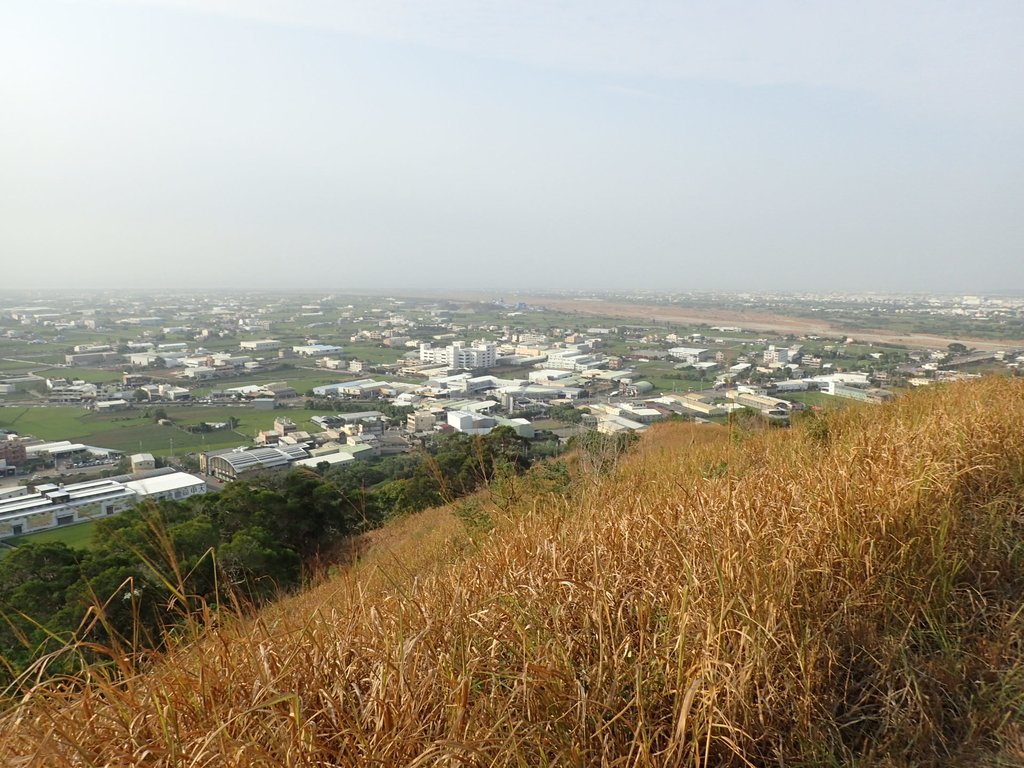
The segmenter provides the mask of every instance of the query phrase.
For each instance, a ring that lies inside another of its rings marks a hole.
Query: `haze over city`
[[[0,282],[5,288],[234,288],[419,290],[625,288],[986,292],[1023,287],[1024,111],[1024,6],[1011,2],[806,4],[796,3],[471,3],[184,0],[141,2],[10,0],[0,10]]]

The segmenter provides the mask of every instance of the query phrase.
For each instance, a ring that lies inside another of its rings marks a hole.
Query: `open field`
[[[53,368],[34,371],[36,375],[46,378],[66,378],[70,380],[80,380],[92,383],[102,384],[121,381],[122,373],[121,369],[113,370],[83,367],[68,367],[66,368]]]
[[[1024,338],[998,341],[983,339],[906,332],[882,329],[845,328],[828,320],[788,316],[755,311],[710,309],[624,303],[599,300],[583,300],[549,297],[519,297],[522,301],[552,309],[598,317],[646,320],[654,322],[666,322],[741,326],[746,330],[773,331],[784,334],[839,336],[849,333],[862,342],[894,344],[907,347],[944,348],[950,343],[959,341],[981,350],[996,350],[1019,346],[1024,347]]]
[[[59,407],[7,408],[0,410],[0,427],[45,440],[72,440],[128,453],[143,451],[161,455],[236,446],[250,441],[258,430],[271,428],[279,411],[257,411],[246,406],[226,407],[207,406],[165,407],[176,426],[162,426],[154,423],[152,414],[159,406],[144,406],[132,410],[109,414],[97,414],[81,408]],[[186,432],[178,427],[208,422],[224,422],[231,418],[239,420],[235,430],[220,430],[203,434]],[[151,415],[145,416],[147,409]]]
[[[73,525],[51,529],[7,540],[8,543],[18,546],[25,544],[62,543],[70,547],[87,549],[92,547],[92,534],[96,523],[90,522],[85,522]]]

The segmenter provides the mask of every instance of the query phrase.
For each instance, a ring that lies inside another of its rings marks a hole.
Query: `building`
[[[321,357],[336,354],[341,354],[344,350],[340,346],[324,344],[309,344],[307,345],[292,346],[292,351],[296,354],[305,357]]]
[[[569,345],[563,348],[555,348],[547,350],[547,361],[542,364],[544,368],[557,370],[574,371],[584,371],[599,368],[605,365],[607,359],[602,355],[593,353],[589,343]]]
[[[668,350],[670,356],[690,365],[694,365],[699,362],[705,360],[709,355],[709,350],[702,348],[680,347],[675,347]]]
[[[344,382],[316,387],[313,390],[314,395],[323,397],[338,396],[358,398],[374,397],[384,385],[384,383],[368,379],[352,381]]]
[[[734,391],[730,391],[727,396],[739,405],[749,407],[764,413],[776,411],[789,411],[792,405],[789,401],[774,398],[764,395],[755,394],[748,392]]]
[[[240,349],[251,351],[266,351],[279,349],[282,345],[280,341],[269,339],[261,340],[248,340],[240,342]]]
[[[117,514],[148,498],[165,499],[178,499],[206,492],[206,484],[200,479],[185,473],[175,472],[142,480],[126,482],[104,479],[66,485],[44,484],[35,486],[31,492],[20,492],[0,495],[0,539],[90,521]]]
[[[492,431],[497,424],[497,420],[493,417],[486,416],[462,410],[447,411],[447,424],[457,431],[469,434],[477,434],[484,435]]]
[[[13,466],[17,466],[24,463],[27,457],[25,442],[16,435],[0,435],[0,460],[5,461],[7,465]]]
[[[604,434],[616,434],[622,432],[634,431],[639,432],[647,429],[647,425],[631,419],[615,415],[601,415],[597,417],[597,431]]]
[[[421,344],[419,350],[420,362],[426,364],[444,365],[450,368],[477,369],[495,367],[497,359],[497,345],[492,342],[478,341],[472,346],[467,346],[461,341],[457,341],[443,348],[433,348],[428,344]]]
[[[76,458],[90,452],[89,447],[83,444],[66,441],[60,441],[27,445],[25,449],[28,459],[49,459],[56,460]]]
[[[763,363],[767,366],[777,366],[784,365],[790,362],[790,352],[788,348],[779,348],[774,345],[770,345],[767,350],[763,353]]]
[[[406,425],[408,431],[414,433],[427,432],[433,429],[437,419],[433,413],[426,411],[415,411],[408,415]]]
[[[664,417],[663,413],[657,409],[629,404],[620,406],[618,415],[624,418],[643,424],[649,424]]]
[[[99,401],[94,402],[94,409],[98,412],[111,412],[125,410],[131,406],[126,400],[119,398],[116,399]]]
[[[123,483],[141,499],[166,500],[176,501],[207,492],[207,485],[203,480],[187,473],[177,472],[169,474],[155,476]]]
[[[245,473],[254,471],[287,468],[294,462],[309,456],[308,452],[300,446],[281,445],[273,447],[249,449],[239,448],[201,454],[201,468],[206,472],[223,481],[233,481]]]
[[[72,366],[101,366],[116,363],[122,361],[122,356],[115,352],[89,352],[91,353],[73,354],[65,354],[65,364]]]
[[[138,453],[130,457],[132,472],[136,472],[154,469],[156,465],[154,456],[149,453]]]
[[[33,493],[12,498],[0,500],[0,538],[22,535],[45,529],[69,525],[115,514],[134,505],[138,499],[135,492],[112,480],[99,480],[62,486],[47,484],[36,486]]]

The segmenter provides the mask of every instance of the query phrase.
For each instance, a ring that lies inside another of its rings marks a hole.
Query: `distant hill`
[[[658,426],[616,464],[597,445],[580,450],[571,481],[541,467],[450,509],[435,509],[378,531],[364,561],[314,590],[271,606],[253,620],[207,619],[207,633],[161,657],[36,686],[8,712],[0,725],[0,754],[5,765],[288,766],[1023,765],[1024,754],[1024,380],[988,379],[911,393],[890,404],[809,415],[791,428],[752,432],[686,424]]]

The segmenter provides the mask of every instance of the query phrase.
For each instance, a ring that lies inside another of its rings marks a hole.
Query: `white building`
[[[278,349],[283,345],[280,341],[269,339],[261,340],[248,340],[240,342],[240,348],[244,350],[255,351],[265,351]]]
[[[600,368],[606,364],[606,359],[602,354],[591,353],[591,344],[582,344],[568,345],[563,348],[554,348],[547,350],[547,360],[542,366],[547,369],[574,371],[582,371]]]
[[[292,351],[296,354],[306,357],[320,357],[342,353],[343,348],[339,346],[326,344],[309,344],[305,345],[292,346]]]
[[[668,350],[669,355],[683,362],[693,365],[705,359],[709,355],[709,350],[702,348],[680,347],[675,347]]]
[[[206,491],[206,484],[200,479],[185,473],[177,472],[143,480],[123,483],[107,479],[65,485],[43,484],[34,487],[33,492],[0,498],[0,539],[98,519],[119,513],[147,498],[181,498]]]
[[[447,423],[457,431],[469,434],[488,434],[497,425],[497,421],[494,417],[484,416],[464,410],[455,410],[447,412]]]
[[[433,348],[428,344],[421,344],[419,350],[420,362],[429,364],[442,365],[452,368],[478,369],[496,366],[497,356],[497,345],[492,342],[477,341],[473,346],[467,346],[461,341],[457,341],[443,348]]]
[[[770,345],[767,350],[763,353],[763,361],[766,366],[775,366],[787,364],[790,360],[790,352],[788,348],[779,348],[774,345]]]
[[[131,456],[130,458],[132,470],[134,472],[138,472],[142,470],[150,470],[155,468],[155,457],[150,453],[139,453]]]
[[[140,499],[147,498],[155,500],[181,500],[197,494],[207,493],[207,484],[201,479],[186,473],[176,472],[127,482],[123,484],[135,493]]]

